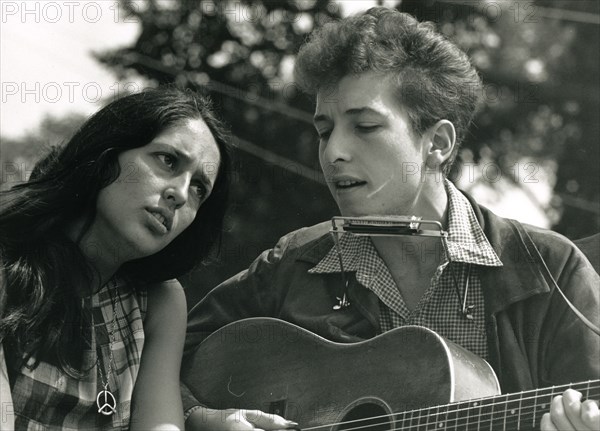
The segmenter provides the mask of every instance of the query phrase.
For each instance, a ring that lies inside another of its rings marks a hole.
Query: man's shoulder
[[[279,239],[277,246],[287,253],[293,253],[297,255],[302,255],[304,252],[320,245],[324,245],[326,247],[331,247],[331,241],[330,236],[331,222],[329,221],[326,221],[307,227],[300,228],[285,235]]]
[[[282,236],[273,247],[263,252],[254,263],[263,262],[280,265],[283,261],[292,262],[298,259],[316,263],[322,258],[333,245],[333,240],[329,234],[330,226],[330,222],[324,222],[311,226],[305,227],[292,231]]]
[[[531,246],[531,242],[550,266],[563,267],[567,260],[572,259],[579,260],[584,259],[582,253],[571,240],[559,233],[549,229],[532,225],[498,215],[480,205],[477,209],[484,221],[484,233],[502,260],[507,258],[518,259],[528,255],[535,260],[535,252]]]
[[[587,260],[584,254],[573,241],[560,233],[552,230],[509,219],[504,219],[510,224],[514,226],[520,225],[522,229],[517,229],[515,237],[516,241],[524,245],[529,243],[528,239],[523,237],[528,235],[543,259],[551,270],[561,270],[568,266],[577,267],[583,267],[588,265]],[[535,251],[528,250],[535,261]]]
[[[299,246],[306,244],[319,239],[326,235],[330,233],[331,227],[331,221],[324,221],[317,224],[310,226],[301,228],[288,233],[282,238],[286,238],[291,242],[293,241],[294,245]]]
[[[470,197],[471,203],[478,215],[478,220],[484,219],[483,227],[487,238],[495,243],[497,242],[504,243],[517,241],[515,242],[519,244],[523,244],[523,235],[529,235],[535,244],[545,248],[555,246],[561,247],[575,248],[571,240],[559,233],[552,230],[521,222],[517,220],[501,216],[486,207],[479,205]]]
[[[600,273],[600,233],[584,238],[574,240],[575,245],[585,254],[588,259],[593,265],[596,272]]]
[[[563,235],[555,231],[549,229],[536,226],[525,223],[520,223],[536,243],[550,247],[555,246],[567,247],[570,249],[575,249],[574,245],[572,241]]]

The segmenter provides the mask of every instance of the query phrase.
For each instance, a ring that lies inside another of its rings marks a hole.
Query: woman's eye
[[[198,197],[201,201],[202,200],[205,198],[206,194],[206,188],[201,184],[192,184],[191,187],[194,192]]]
[[[172,169],[174,168],[177,160],[174,156],[167,154],[158,154],[157,156],[160,161],[166,166]]]

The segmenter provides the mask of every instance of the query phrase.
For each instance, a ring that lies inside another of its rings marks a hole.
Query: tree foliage
[[[220,254],[211,264],[192,274],[195,290],[189,292],[191,304],[217,283],[245,267],[263,250],[271,247],[278,238],[291,230],[324,220],[337,211],[319,172],[315,137],[312,127],[312,102],[300,94],[292,81],[291,70],[294,55],[314,26],[339,16],[338,8],[327,1],[253,1],[231,2],[147,1],[143,10],[132,3],[122,2],[126,11],[142,23],[142,31],[134,46],[100,55],[100,59],[120,72],[124,79],[132,70],[157,83],[173,83],[208,93],[239,141],[232,173],[232,206],[228,216]]]
[[[555,178],[554,198],[544,210],[556,213],[554,229],[575,239],[600,231],[600,178],[598,171],[600,148],[599,144],[600,94],[599,80],[600,60],[596,53],[600,48],[600,3],[592,1],[549,1],[522,2],[503,1],[491,2],[429,2],[403,1],[400,8],[422,19],[434,19],[440,30],[467,51],[480,71],[485,84],[484,107],[476,119],[471,136],[464,145],[476,162],[482,158],[491,159],[501,168],[505,178],[512,179],[517,185],[527,189],[527,175],[517,176],[515,166],[526,160],[534,161],[529,180],[540,180],[533,171],[544,168]]]
[[[71,114],[64,117],[46,117],[40,124],[38,128],[18,138],[2,138],[1,145],[1,153],[2,167],[0,177],[0,191],[9,188],[16,184],[27,180],[36,162],[54,145],[60,145],[71,136],[84,120],[86,116],[79,114]]]
[[[96,54],[98,59],[118,73],[123,81],[133,73],[143,75],[151,84],[170,83],[208,93],[239,140],[232,175],[232,203],[219,257],[190,276],[195,290],[188,290],[191,305],[218,282],[247,266],[260,252],[272,246],[279,237],[291,230],[330,218],[337,210],[318,170],[316,135],[311,124],[313,101],[298,92],[291,75],[295,53],[315,27],[340,16],[339,5],[328,0],[202,1],[176,0],[151,0],[132,2],[121,0],[122,9],[141,24],[141,33],[133,46]],[[461,46],[477,65],[485,84],[484,103],[465,142],[460,159],[464,163],[490,161],[500,168],[505,178],[527,191],[533,201],[538,198],[523,176],[515,175],[517,165],[528,160],[554,180],[554,197],[549,204],[539,201],[543,210],[554,215],[554,229],[576,239],[600,231],[599,124],[599,70],[600,26],[597,21],[600,9],[598,1],[560,1],[556,0],[475,2],[455,1],[403,1],[397,7],[422,19],[435,22],[438,29]],[[3,142],[3,160],[12,160],[14,147]]]
[[[285,167],[303,171],[302,165],[317,170],[315,135],[310,124],[312,102],[297,92],[290,75],[295,53],[313,28],[339,16],[338,5],[328,1],[228,1],[224,2],[148,1],[143,11],[124,1],[123,7],[142,22],[142,33],[134,46],[101,55],[102,61],[122,71],[133,70],[155,81],[202,89],[211,94],[236,135],[262,149],[292,161],[273,164],[265,161],[263,155],[242,145],[235,168],[234,199],[219,265],[194,276],[207,288],[241,268],[281,235],[293,229],[328,218],[337,211],[323,184],[288,172]],[[517,185],[527,190],[524,177],[515,176],[515,166],[525,160],[533,161],[535,170],[542,167],[556,178],[555,199],[543,210],[556,213],[556,229],[572,237],[586,236],[599,230],[600,181],[597,174],[598,152],[598,58],[599,26],[548,17],[549,7],[598,14],[598,3],[589,1],[472,2],[402,1],[397,8],[423,19],[435,22],[440,30],[466,50],[480,70],[485,84],[484,105],[464,146],[462,160],[491,160]]]

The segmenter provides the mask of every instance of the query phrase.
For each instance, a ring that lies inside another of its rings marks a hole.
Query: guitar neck
[[[564,385],[466,401],[416,410],[408,411],[396,414],[395,421],[397,425],[396,429],[409,430],[466,430],[470,431],[489,430],[528,430],[539,429],[540,417],[549,410],[552,398],[570,388],[576,389],[583,394],[583,399],[598,399],[600,395],[600,380],[593,380],[587,382]]]

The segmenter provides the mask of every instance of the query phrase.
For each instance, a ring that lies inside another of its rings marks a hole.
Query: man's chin
[[[343,217],[360,217],[372,215],[373,213],[368,210],[369,209],[359,207],[347,206],[342,207],[338,206],[340,213]]]

